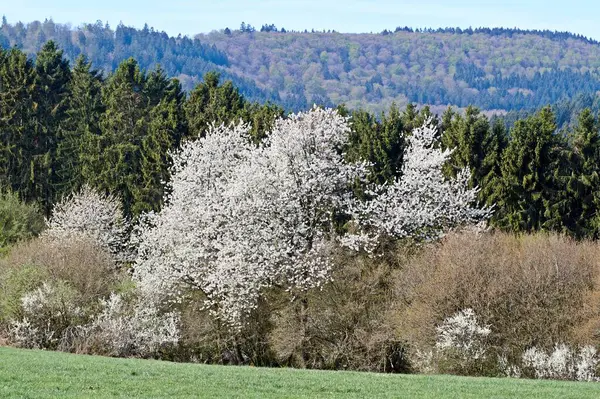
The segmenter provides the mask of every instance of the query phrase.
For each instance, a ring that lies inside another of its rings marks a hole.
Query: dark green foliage
[[[31,199],[34,194],[30,192],[31,182],[33,177],[32,163],[36,148],[34,133],[36,129],[36,110],[37,104],[35,99],[37,87],[35,70],[31,61],[27,59],[25,54],[16,49],[12,49],[7,52],[0,52],[0,181],[2,185],[20,194],[24,199]]]
[[[579,122],[572,135],[572,148],[569,161],[570,174],[563,177],[562,182],[564,186],[559,188],[557,195],[560,199],[558,206],[554,209],[555,217],[560,218],[566,232],[578,238],[599,238],[600,232],[600,216],[597,212],[600,208],[600,140],[598,122],[590,110],[586,109],[579,116]]]
[[[61,190],[64,193],[72,192],[81,186],[87,178],[95,175],[99,167],[97,160],[100,152],[100,132],[99,119],[104,110],[101,97],[102,80],[98,71],[94,70],[91,64],[84,56],[79,56],[76,61],[72,71],[72,78],[70,84],[70,96],[62,131],[62,140],[58,143],[57,153],[58,161],[57,175],[63,186]]]
[[[60,182],[56,172],[58,168],[57,151],[58,144],[63,138],[63,124],[69,104],[69,85],[71,74],[68,61],[64,60],[62,51],[57,48],[54,42],[50,41],[44,45],[41,51],[37,54],[35,66],[37,82],[34,111],[35,124],[33,130],[33,140],[30,181],[23,197],[27,200],[39,200],[47,216],[51,210],[54,200],[62,194],[59,190]],[[63,159],[63,163],[71,163],[69,159]]]
[[[558,179],[564,164],[564,156],[565,144],[563,139],[555,133],[556,127],[554,120],[554,116],[548,106],[535,115],[517,122],[511,132],[510,141],[504,153],[501,166],[502,178],[496,188],[497,208],[492,221],[494,225],[503,229],[519,232],[530,232],[550,227],[555,230],[558,226],[555,221],[551,221],[552,216],[548,210],[555,205]]]
[[[369,182],[380,184],[391,181],[401,173],[402,162],[406,135],[411,132],[404,127],[410,124],[394,104],[387,114],[382,113],[379,120],[374,115],[362,110],[353,112],[351,116],[351,130],[349,144],[345,154],[348,161],[355,162],[361,160],[369,162]]]
[[[227,125],[233,122],[237,122],[244,117],[244,98],[234,86],[231,81],[226,82],[220,86],[220,74],[211,72],[204,75],[204,81],[195,88],[191,93],[185,105],[186,114],[189,122],[190,137],[202,137],[205,133],[209,126],[213,123],[217,125],[223,124]]]
[[[158,101],[149,112],[149,122],[147,135],[142,139],[141,158],[141,168],[142,182],[136,212],[158,210],[162,206],[165,184],[170,178],[169,169],[172,165],[171,151],[179,147],[182,139],[187,136],[187,122],[183,108],[183,104],[185,97],[180,84],[176,79],[168,80],[163,77],[160,81],[161,93],[154,98]],[[147,88],[152,87],[150,83],[156,80],[156,75],[161,73],[160,69],[150,73],[148,77]],[[151,104],[154,99],[150,96]]]
[[[445,176],[455,177],[458,172],[464,168],[468,168],[471,173],[471,186],[479,186],[481,179],[480,173],[483,173],[483,163],[487,150],[483,145],[489,140],[490,128],[488,119],[476,108],[469,106],[466,110],[464,116],[454,112],[450,109],[444,114],[443,119],[444,128],[442,136],[442,144],[445,149],[454,149],[448,162],[444,167]]]
[[[44,218],[35,205],[21,202],[17,194],[8,191],[4,191],[0,193],[0,255],[5,254],[10,246],[20,241],[30,239],[40,234],[45,226]]]

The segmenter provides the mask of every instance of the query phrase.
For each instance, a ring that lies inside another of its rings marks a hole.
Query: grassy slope
[[[66,397],[142,397],[275,398],[312,398],[319,397],[352,398],[380,397],[387,398],[531,398],[600,398],[600,385],[591,383],[455,377],[449,376],[388,375],[382,374],[237,367],[212,366],[129,359],[119,359],[74,355],[55,352],[34,351],[0,348],[0,398],[19,397],[43,398]]]

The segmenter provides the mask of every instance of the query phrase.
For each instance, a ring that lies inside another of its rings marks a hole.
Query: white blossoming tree
[[[332,224],[337,213],[354,214],[366,227],[367,234],[353,236],[361,238],[341,241],[352,246],[365,237],[372,240],[380,230],[387,234],[402,237],[428,229],[440,229],[455,223],[472,220],[485,213],[471,207],[477,191],[466,189],[467,175],[455,182],[446,182],[441,174],[441,166],[449,154],[432,148],[434,128],[428,125],[414,132],[406,157],[403,178],[390,186],[374,190],[381,194],[366,204],[358,205],[352,193],[352,183],[365,177],[366,165],[345,163],[342,151],[349,137],[348,121],[333,110],[315,109],[278,120],[268,138],[259,146],[253,145],[248,136],[248,125],[212,127],[204,138],[186,144],[174,157],[170,193],[160,213],[149,215],[137,233],[138,257],[134,269],[134,277],[142,289],[159,300],[180,299],[181,293],[190,288],[200,289],[207,297],[207,305],[222,319],[234,326],[241,326],[246,315],[254,308],[263,288],[275,285],[289,289],[306,289],[317,286],[327,280],[331,265],[329,251],[338,238]]]
[[[455,179],[446,179],[443,174],[442,167],[450,157],[452,150],[442,150],[436,147],[437,128],[429,118],[423,126],[415,129],[408,140],[401,177],[396,179],[392,184],[375,189],[377,196],[371,201],[359,205],[358,212],[361,226],[368,226],[378,234],[384,233],[395,238],[413,237],[428,240],[435,239],[447,229],[466,224],[476,223],[489,217],[491,213],[490,207],[480,208],[475,206],[478,188],[469,188],[470,173],[468,169],[462,170]]]
[[[344,207],[351,198],[350,184],[356,175],[363,173],[362,167],[345,164],[341,150],[348,135],[347,121],[333,110],[316,109],[277,121],[269,139],[259,147],[251,144],[248,135],[249,127],[244,125],[212,127],[205,138],[187,144],[176,156],[170,195],[163,210],[158,214],[149,216],[147,225],[139,234],[139,255],[134,274],[141,287],[150,292],[176,293],[182,285],[200,289],[207,295],[209,305],[227,322],[237,326],[254,306],[261,290],[270,285],[304,289],[317,286],[326,279],[330,266],[328,251],[330,245],[334,212]]]
[[[83,236],[94,241],[114,256],[119,261],[127,261],[131,257],[127,249],[127,235],[128,223],[122,212],[120,200],[115,196],[102,194],[85,184],[80,190],[64,198],[54,206],[52,214],[47,223],[47,229],[43,232],[44,237],[57,240],[76,239]]]

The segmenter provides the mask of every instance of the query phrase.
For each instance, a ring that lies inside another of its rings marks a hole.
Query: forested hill
[[[206,72],[218,71],[223,79],[232,80],[234,84],[247,97],[262,102],[278,99],[255,85],[253,79],[243,79],[223,68],[229,64],[227,55],[213,46],[185,36],[171,37],[164,32],[160,32],[146,26],[140,30],[120,24],[114,29],[100,21],[75,28],[48,20],[42,22],[36,21],[26,24],[19,22],[10,25],[4,17],[0,29],[0,48],[16,47],[33,57],[48,40],[54,40],[63,51],[65,57],[73,63],[79,54],[85,54],[95,67],[105,72],[113,72],[121,62],[131,57],[135,59],[143,69],[149,70],[160,64],[167,74],[180,80],[184,88],[191,90]]]
[[[219,32],[198,35],[194,38],[174,37],[147,27],[140,30],[120,25],[114,29],[99,22],[74,28],[51,21],[9,24],[4,18],[0,32],[0,46],[16,46],[33,55],[49,39],[55,40],[71,61],[81,53],[86,54],[96,67],[108,72],[113,71],[122,60],[133,56],[143,69],[151,69],[159,62],[168,74],[179,78],[186,89],[191,89],[208,70],[216,70],[226,79],[230,79],[248,99],[260,101],[272,100],[290,110],[303,109],[314,103],[326,105],[346,104],[348,108],[366,108],[372,111],[386,110],[394,102],[401,107],[409,103],[437,105],[441,107],[474,105],[486,110],[519,111],[556,103],[584,94],[595,96],[600,90],[600,44],[593,40],[566,32],[526,31],[511,29],[460,29],[416,30],[405,28],[373,34],[343,34],[335,32],[288,32],[267,24],[259,31],[244,23],[238,30],[225,29]]]
[[[214,45],[229,56],[228,71],[254,79],[259,87],[278,91],[283,99],[303,93],[309,102],[345,103],[351,108],[362,106],[374,110],[386,109],[393,100],[400,105],[409,102],[425,104],[466,106],[472,104],[485,109],[499,109],[510,110],[540,107],[580,93],[595,93],[600,90],[600,45],[590,40],[567,34],[553,34],[504,30],[496,31],[482,29],[475,31],[421,31],[401,30],[376,34],[249,32],[234,31],[229,34],[216,32],[196,37],[203,42]]]

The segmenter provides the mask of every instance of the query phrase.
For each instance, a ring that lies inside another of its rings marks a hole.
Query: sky
[[[600,41],[600,0],[495,0],[379,0],[375,1],[355,0],[211,0],[161,0],[0,0],[0,12],[12,23],[19,21],[26,23],[35,20],[53,19],[56,23],[70,23],[73,27],[100,20],[114,28],[121,22],[126,25],[141,28],[145,23],[159,31],[164,31],[171,35],[183,34],[191,36],[225,28],[237,29],[243,21],[259,29],[264,24],[271,24],[291,30],[332,30],[355,33],[368,32],[380,32],[385,29],[392,30],[399,26],[418,28],[433,27],[516,27],[524,29],[544,29],[574,32]]]

